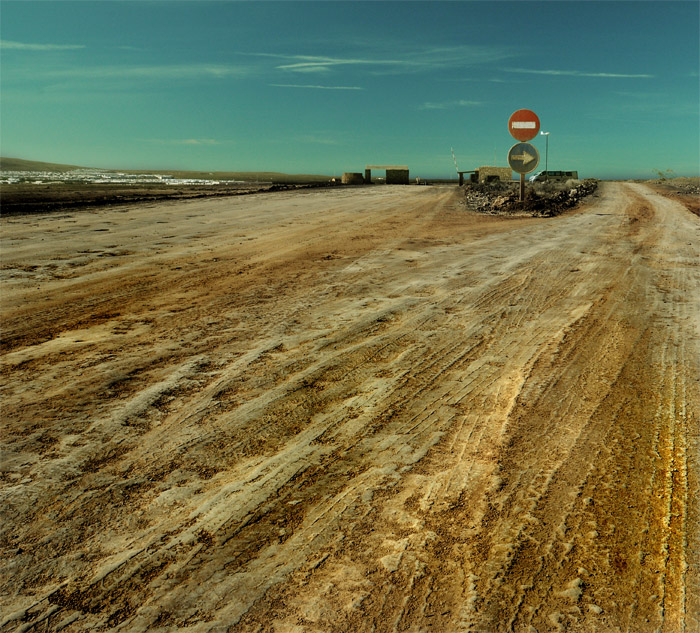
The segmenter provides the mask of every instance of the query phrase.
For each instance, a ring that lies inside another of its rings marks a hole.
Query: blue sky
[[[513,140],[506,129],[509,116],[520,107],[535,110],[549,136],[549,169],[577,169],[581,175],[604,178],[653,177],[655,169],[674,171],[678,175],[698,175],[700,170],[699,7],[696,1],[386,2],[27,1],[1,0],[0,147],[3,156],[112,168],[276,171],[336,175],[380,163],[409,165],[412,176],[453,177],[455,171],[450,150],[453,146],[461,169],[504,163]],[[544,169],[545,136],[534,139]]]

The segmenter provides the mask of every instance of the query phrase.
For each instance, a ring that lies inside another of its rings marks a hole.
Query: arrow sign
[[[539,154],[537,150],[532,144],[524,143],[518,143],[511,148],[508,154],[508,161],[511,168],[516,172],[520,174],[525,174],[534,170],[537,166],[539,162]]]
[[[520,155],[513,154],[512,157],[513,160],[520,161],[525,165],[531,161],[536,159],[536,156],[530,154],[526,151],[522,151],[524,152]]]

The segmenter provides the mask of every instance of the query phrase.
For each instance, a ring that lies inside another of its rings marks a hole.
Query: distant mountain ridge
[[[51,171],[58,172],[69,171],[77,169],[85,169],[85,167],[71,165],[50,163],[26,160],[17,158],[4,157],[0,157],[0,170],[5,171]]]

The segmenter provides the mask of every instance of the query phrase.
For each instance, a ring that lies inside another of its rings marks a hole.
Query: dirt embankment
[[[448,631],[687,633],[700,630],[699,440],[700,400],[700,223],[680,205],[637,184],[603,183],[588,205],[556,218],[501,217],[467,212],[454,187],[386,187],[288,192],[3,219],[1,318],[3,326],[0,508],[0,631],[29,631],[353,632]]]
[[[502,183],[498,181],[490,183],[467,183],[464,187],[465,202],[468,209],[481,213],[498,214],[523,214],[539,217],[554,217],[579,204],[597,190],[598,180],[588,179],[583,181],[556,182],[528,184],[525,191],[525,199],[520,201],[519,183]]]
[[[280,191],[301,189],[320,186],[316,184],[276,184],[270,183],[232,182],[215,185],[187,185],[79,184],[64,182],[46,184],[13,184],[3,185],[0,191],[0,204],[3,216],[37,214],[74,210],[98,207],[170,201],[243,195],[267,191]]]
[[[678,201],[694,214],[700,217],[700,178],[689,178],[672,178],[647,181],[646,184],[659,193],[671,199]]]

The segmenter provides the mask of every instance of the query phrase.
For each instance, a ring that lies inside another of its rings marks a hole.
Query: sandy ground
[[[554,219],[498,218],[467,213],[453,187],[387,187],[289,192],[4,219],[2,223],[2,402],[0,631],[371,632],[700,632],[699,510],[700,332],[700,221],[682,206],[639,184],[603,183],[587,207]]]
[[[679,202],[685,206],[695,215],[700,216],[700,178],[696,177],[680,177],[661,180],[654,180],[646,182],[654,191]]]
[[[215,185],[175,185],[146,183],[142,184],[119,184],[113,183],[101,184],[59,181],[52,183],[41,184],[27,183],[16,183],[2,186],[0,199],[3,216],[62,212],[66,213],[97,207],[161,201],[241,195],[266,190],[272,187],[272,183],[226,182]]]

